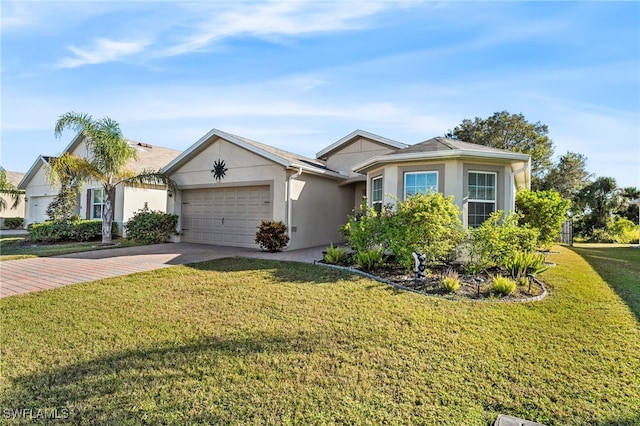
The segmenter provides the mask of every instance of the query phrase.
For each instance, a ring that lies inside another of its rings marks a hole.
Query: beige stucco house
[[[11,197],[7,195],[0,194],[6,202],[7,208],[1,211],[0,212],[0,226],[4,226],[4,218],[11,218],[20,217],[24,218],[25,208],[24,197],[20,197],[18,204],[14,208]],[[12,184],[17,187],[20,181],[21,181],[25,174],[20,172],[6,171],[6,177],[8,181]]]
[[[29,224],[47,220],[46,210],[59,191],[59,186],[50,185],[46,176],[46,169],[52,157],[40,155],[18,185],[18,188],[25,191],[25,226]],[[130,219],[136,211],[144,207],[146,202],[150,210],[165,210],[167,202],[167,192],[164,187],[146,188],[119,185],[116,190],[116,194],[114,206],[114,222],[118,223],[119,232],[122,233],[123,223]],[[138,158],[127,165],[128,170],[138,173],[145,169],[158,170],[179,155],[179,151],[151,145],[139,142],[127,141],[137,152]],[[77,213],[84,219],[101,219],[104,197],[102,186],[97,182],[87,181],[79,189],[79,195]],[[79,133],[66,148],[63,152],[82,157],[89,157],[89,152],[83,137]]]
[[[437,191],[446,196],[453,196],[456,203],[462,212],[462,220],[465,227],[474,227],[480,225],[493,212],[499,210],[513,210],[515,206],[515,197],[518,189],[530,189],[531,164],[529,155],[512,152],[440,137],[436,137],[386,155],[372,157],[354,166],[354,172],[366,175],[367,185],[367,196],[371,206],[378,208],[388,203],[393,204],[396,199],[404,200],[407,196],[426,191]]]
[[[352,171],[353,166],[366,159],[394,152],[406,145],[363,131],[356,131],[318,153],[317,158],[309,158],[215,129],[214,128],[163,169],[178,184],[179,190],[169,201],[167,211],[179,215],[179,234],[177,241],[248,247],[256,247],[254,240],[258,225],[263,220],[281,221],[287,224],[291,239],[288,248],[293,249],[316,246],[341,241],[338,228],[346,222],[346,218],[361,201],[366,192],[365,177]],[[222,177],[214,172],[216,163],[224,172]]]
[[[179,190],[175,196],[168,199],[167,211],[179,215],[179,234],[174,241],[253,247],[256,230],[262,220],[283,221],[287,226],[291,239],[288,249],[318,246],[341,240],[338,230],[366,196],[370,205],[377,208],[417,192],[435,190],[454,197],[462,212],[462,220],[466,226],[477,226],[493,211],[514,209],[516,189],[530,187],[530,156],[442,138],[436,138],[411,146],[360,130],[355,131],[317,153],[315,158],[309,158],[218,130],[214,128],[163,169],[177,182]]]

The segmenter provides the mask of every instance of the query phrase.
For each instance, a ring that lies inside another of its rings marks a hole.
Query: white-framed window
[[[468,175],[468,227],[475,227],[480,226],[492,213],[496,211],[496,202],[497,190],[496,186],[497,178],[497,173],[491,172],[470,171]]]
[[[381,212],[382,208],[383,196],[383,177],[377,177],[372,179],[372,189],[371,193],[372,201],[372,206],[377,212]]]
[[[103,214],[104,208],[104,188],[95,188],[91,190],[91,219],[101,219]]]
[[[404,175],[404,195],[405,199],[410,196],[420,193],[438,192],[438,171],[430,171],[428,172],[406,172]]]

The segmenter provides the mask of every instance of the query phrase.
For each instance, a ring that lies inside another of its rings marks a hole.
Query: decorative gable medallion
[[[228,169],[226,167],[224,160],[219,159],[214,162],[212,171],[214,179],[216,179],[218,182],[222,180],[225,176]]]

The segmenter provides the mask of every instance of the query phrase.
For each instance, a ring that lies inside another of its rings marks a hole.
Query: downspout
[[[292,235],[292,228],[291,224],[292,222],[292,201],[291,197],[292,191],[291,185],[293,180],[301,175],[303,171],[302,168],[299,168],[298,172],[290,176],[287,180],[287,202],[288,200],[287,207],[288,211],[287,212],[287,234],[291,242]]]

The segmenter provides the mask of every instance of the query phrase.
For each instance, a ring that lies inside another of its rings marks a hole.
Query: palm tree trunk
[[[102,245],[112,245],[112,224],[114,217],[114,213],[113,208],[115,196],[115,187],[108,186],[110,187],[105,187],[105,195],[103,211],[102,224]]]

